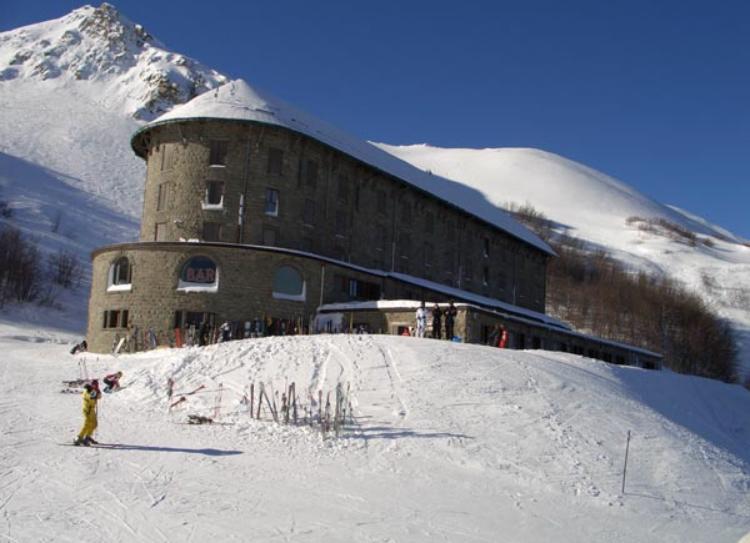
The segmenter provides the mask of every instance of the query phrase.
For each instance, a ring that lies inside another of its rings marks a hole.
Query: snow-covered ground
[[[737,542],[750,528],[750,393],[739,387],[699,378],[615,366],[564,353],[499,350],[487,347],[389,336],[347,335],[251,339],[201,348],[163,349],[136,355],[69,355],[69,347],[81,338],[51,327],[47,323],[17,324],[27,316],[0,317],[0,435],[0,539],[17,542],[58,541],[275,541],[584,541]],[[261,421],[251,419],[241,397],[261,381],[277,390],[294,381],[304,404],[311,393],[332,391],[338,382],[350,385],[354,419],[339,438],[323,437],[317,427],[275,425],[265,410]],[[116,448],[76,448],[69,446],[81,423],[81,396],[63,392],[62,380],[78,378],[84,361],[91,377],[122,369],[124,389],[101,400],[97,439]],[[205,388],[169,412],[167,379],[175,379],[175,398],[204,384]],[[185,425],[188,413],[213,416],[221,386],[219,425]],[[627,431],[632,432],[625,494],[620,491]]]

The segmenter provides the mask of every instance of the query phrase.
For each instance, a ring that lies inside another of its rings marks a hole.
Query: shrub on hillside
[[[48,269],[49,277],[52,282],[65,288],[71,288],[79,285],[82,275],[82,268],[78,257],[73,253],[62,250],[48,256]]]
[[[559,257],[550,262],[547,278],[547,298],[549,311],[579,328],[603,337],[636,345],[663,354],[666,366],[678,372],[704,376],[731,382],[736,379],[735,367],[737,352],[735,340],[728,324],[712,313],[702,298],[672,280],[629,271],[623,265],[602,252],[592,253],[564,246],[553,245]]]
[[[42,282],[39,251],[35,243],[24,238],[18,229],[8,226],[0,227],[0,306],[11,299],[19,302],[35,300],[39,295]]]
[[[736,341],[728,323],[717,317],[700,297],[671,279],[633,272],[601,250],[591,251],[582,240],[567,236],[558,236],[550,244],[559,256],[550,260],[547,276],[547,307],[549,312],[570,323],[575,327],[609,339],[639,346],[662,354],[666,366],[678,372],[704,376],[730,382],[737,380],[736,368],[737,350]],[[668,233],[671,238],[694,245],[697,238],[693,233],[662,219],[645,219],[633,216],[627,219],[628,224],[637,224],[639,228],[660,233]],[[531,220],[518,219],[533,230],[541,215],[526,203],[523,216],[538,218]],[[716,286],[712,278],[704,277],[704,284]]]

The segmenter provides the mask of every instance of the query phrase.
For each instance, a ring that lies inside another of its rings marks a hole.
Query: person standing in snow
[[[441,323],[442,313],[439,304],[435,303],[432,312],[432,337],[435,339],[441,339],[441,331],[442,321]]]
[[[421,338],[425,337],[426,324],[427,320],[427,311],[423,300],[420,305],[416,311],[416,336]]]
[[[508,339],[508,333],[506,328],[502,325],[500,325],[499,329],[497,346],[503,349],[507,347]]]
[[[449,303],[449,307],[445,311],[445,323],[446,337],[449,341],[453,340],[454,334],[454,325],[455,319],[457,315],[457,310],[454,304],[453,299]]]
[[[75,441],[74,445],[78,446],[82,445],[87,446],[98,443],[91,437],[97,426],[97,403],[101,396],[97,380],[94,380],[89,384],[84,385],[84,390],[81,396],[83,401],[82,410],[84,417],[84,424]]]
[[[220,341],[225,342],[230,341],[232,336],[231,331],[231,326],[229,322],[224,322],[220,327]]]

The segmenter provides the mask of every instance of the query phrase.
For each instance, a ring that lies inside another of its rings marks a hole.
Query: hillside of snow
[[[693,377],[615,366],[564,353],[509,351],[480,346],[390,336],[348,335],[269,338],[124,356],[68,355],[67,350],[76,338],[51,329],[18,326],[0,316],[1,429],[0,536],[7,541],[91,540],[124,541],[288,540],[301,541],[483,541],[631,542],[635,541],[736,543],[750,528],[750,393],[740,387]],[[325,396],[338,382],[349,386],[354,417],[339,438],[322,435],[319,426],[274,424],[265,408],[260,421],[252,419],[241,398],[261,382],[277,391],[294,381],[304,406],[321,390]],[[90,378],[122,369],[124,389],[102,399],[96,438],[109,448],[69,447],[81,422],[79,394],[62,393],[64,380],[79,378],[84,362]],[[627,431],[632,431],[625,493],[620,492]],[[209,416],[221,425],[184,425],[189,414]],[[187,398],[170,411],[166,381],[175,379],[175,398]]]
[[[530,204],[556,224],[556,231],[582,239],[596,248],[603,249],[634,268],[667,275],[680,281],[703,296],[718,313],[731,321],[739,342],[740,363],[745,374],[750,376],[750,246],[747,241],[686,211],[658,203],[624,183],[593,169],[555,154],[535,149],[512,148],[494,149],[444,149],[427,145],[397,146],[377,144],[383,149],[420,168],[464,183],[478,190],[491,202],[499,206]],[[674,236],[666,229],[646,230],[634,217],[642,219],[661,219],[696,235],[698,241],[694,246]]]

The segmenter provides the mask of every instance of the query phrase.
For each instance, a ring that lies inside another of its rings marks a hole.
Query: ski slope
[[[163,349],[135,355],[68,355],[69,347],[80,339],[44,325],[22,325],[0,319],[0,412],[2,478],[0,482],[0,538],[10,541],[250,541],[588,541],[737,542],[750,528],[750,393],[739,387],[699,378],[615,366],[563,353],[500,350],[481,346],[391,336],[347,335],[250,339],[201,348]],[[294,380],[304,404],[308,393],[327,392],[338,382],[350,384],[354,420],[339,438],[323,437],[317,427],[274,424],[265,409],[261,420],[252,420],[240,400],[251,384],[262,382],[278,391]],[[81,422],[79,395],[61,393],[62,380],[78,378],[82,360],[93,376],[122,369],[124,389],[101,400],[97,440],[119,445],[109,449],[60,446],[73,440]],[[213,415],[221,386],[219,425],[184,425],[188,414]],[[175,379],[175,396],[204,387],[170,412],[166,383]],[[632,431],[626,493],[620,493],[626,431]]]

